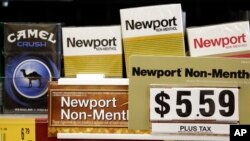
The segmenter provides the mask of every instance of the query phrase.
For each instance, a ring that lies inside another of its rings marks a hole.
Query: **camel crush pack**
[[[4,102],[3,100],[4,113],[47,113],[47,100],[48,82],[53,79],[56,79],[60,77],[61,59],[61,24],[49,24],[27,23],[4,23],[4,46],[5,68],[4,91]]]

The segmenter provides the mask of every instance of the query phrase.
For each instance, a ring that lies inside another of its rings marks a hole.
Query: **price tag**
[[[17,118],[19,119],[13,118],[0,118],[0,141],[35,141],[35,119],[25,119]]]
[[[150,121],[170,121],[174,120],[185,121],[194,121],[194,122],[203,120],[215,122],[232,123],[237,123],[239,120],[239,107],[238,100],[239,88],[219,88],[197,87],[178,87],[174,88],[158,87],[150,87]]]

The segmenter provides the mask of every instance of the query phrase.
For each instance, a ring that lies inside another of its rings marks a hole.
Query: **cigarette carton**
[[[59,133],[92,133],[101,134],[105,133],[114,134],[143,134],[150,133],[147,131],[138,130],[132,131],[128,130],[128,79],[118,78],[109,78],[93,79],[89,80],[80,78],[61,78],[57,81],[50,82],[49,89],[49,101],[48,124],[48,137],[55,137]]]
[[[132,55],[162,55],[181,56],[185,56],[184,36],[183,29],[182,12],[180,4],[170,4],[168,5],[148,6],[144,7],[130,8],[120,10],[121,22],[122,30],[123,46],[124,44],[125,61],[127,70],[128,72],[129,57]]]
[[[4,113],[47,113],[47,100],[48,82],[54,78],[59,78],[60,74],[61,56],[61,31],[60,24],[37,24],[15,23],[4,23],[4,44],[5,66],[4,93]]]
[[[190,55],[190,56],[194,57],[205,56],[218,56],[245,57],[249,57],[250,51],[250,44],[249,25],[249,21],[242,21],[240,22],[236,22],[221,24],[207,26],[187,28],[188,40]]]
[[[120,26],[97,26],[95,27],[68,27],[62,29],[63,37],[63,48],[64,64],[65,76],[75,76],[79,73],[98,74],[103,74],[108,77],[122,77],[122,50],[121,35],[121,31]]]

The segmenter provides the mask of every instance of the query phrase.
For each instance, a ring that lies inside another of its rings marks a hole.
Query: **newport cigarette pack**
[[[197,27],[193,27],[187,28],[188,40],[190,56],[196,57],[203,56],[221,56],[250,57],[250,44],[249,25],[249,21],[239,21],[241,22],[236,22],[221,24],[207,26]]]
[[[126,69],[128,72],[129,57],[132,55],[160,55],[181,56],[185,56],[184,35],[183,31],[182,10],[180,4],[170,4],[168,5],[162,5],[141,7],[133,8],[121,9],[120,12],[122,30],[122,34],[124,49],[125,57]]]
[[[90,80],[78,78],[60,78],[58,82],[54,81],[50,82],[49,89],[49,111],[48,136],[56,136],[57,132],[64,133],[112,133],[117,134],[142,133],[146,133],[148,132],[133,131],[129,131],[127,127],[128,121],[128,79],[113,78],[99,79],[94,79]]]
[[[5,68],[4,91],[4,113],[47,113],[47,103],[48,81],[55,79],[60,77],[61,53],[61,28],[60,24],[49,24],[15,23],[5,23],[4,28],[4,46]]]
[[[63,39],[63,46],[64,66],[65,76],[75,76],[79,73],[98,74],[103,74],[108,77],[122,77],[122,50],[121,35],[121,31],[120,26],[96,26],[94,27],[66,27],[62,29]]]

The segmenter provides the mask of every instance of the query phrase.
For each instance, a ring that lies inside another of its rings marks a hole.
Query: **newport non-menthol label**
[[[233,55],[235,54],[239,54],[239,52],[243,52],[246,53],[250,51],[250,43],[249,26],[249,22],[247,21],[243,21],[241,22],[236,22],[221,24],[208,26],[198,27],[188,28],[187,30],[190,55],[194,57],[202,56],[217,55],[229,54]]]
[[[83,89],[82,90],[76,89],[72,90],[68,89],[63,89],[66,91],[60,90],[50,90],[50,99],[51,103],[50,108],[50,126],[72,126],[95,127],[127,127],[128,115],[128,107],[127,103],[128,95],[127,91],[121,91],[117,90],[109,91],[98,91],[98,89],[94,91],[87,91]],[[123,87],[125,86],[120,86]]]

